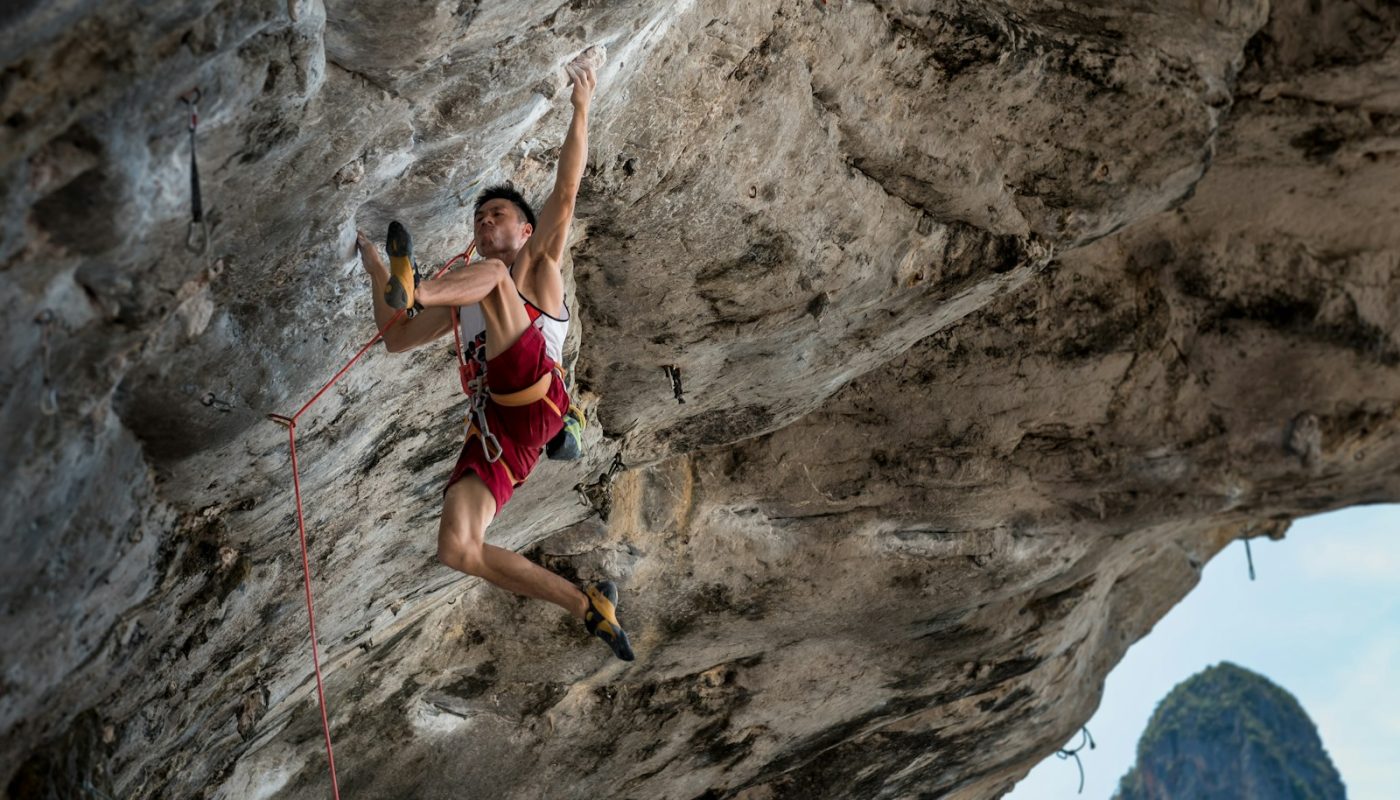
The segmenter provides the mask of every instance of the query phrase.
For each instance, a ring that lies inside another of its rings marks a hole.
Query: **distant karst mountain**
[[[1138,745],[1137,763],[1123,778],[1113,800],[1198,800],[1206,798],[1229,798],[1235,800],[1331,800],[1347,797],[1341,777],[1324,749],[1315,725],[1292,695],[1263,676],[1224,661],[1178,684],[1159,705]]]

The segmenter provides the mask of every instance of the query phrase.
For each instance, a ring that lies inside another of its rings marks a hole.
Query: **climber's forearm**
[[[586,165],[588,142],[587,138],[588,106],[576,107],[561,149],[558,165],[554,192],[561,200],[572,201],[576,196],[580,187]]]

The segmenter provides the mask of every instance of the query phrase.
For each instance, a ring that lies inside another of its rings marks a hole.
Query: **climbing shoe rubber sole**
[[[570,407],[564,418],[564,425],[556,436],[546,444],[546,454],[549,459],[554,460],[572,461],[582,457],[582,431],[586,423],[582,412],[576,407]]]
[[[616,616],[617,599],[618,595],[616,585],[610,581],[601,581],[588,586],[585,591],[589,604],[584,620],[587,631],[607,643],[618,658],[627,661],[635,660],[628,636],[618,622]]]
[[[411,236],[406,228],[400,223],[395,221],[390,223],[386,240],[386,250],[389,256],[390,278],[384,292],[385,302],[394,309],[411,308],[414,304],[414,293],[418,279],[418,273],[413,257]]]

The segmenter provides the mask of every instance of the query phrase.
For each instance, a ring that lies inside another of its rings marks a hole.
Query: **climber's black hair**
[[[513,203],[521,212],[529,224],[533,227],[537,227],[535,215],[531,207],[521,194],[512,185],[504,184],[487,188],[479,195],[474,208],[474,215],[487,202],[494,199],[505,199]]]

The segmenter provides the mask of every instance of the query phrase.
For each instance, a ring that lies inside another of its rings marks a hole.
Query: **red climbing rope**
[[[286,427],[288,431],[295,502],[303,566],[306,603],[308,612],[314,675],[322,721],[334,800],[340,799],[329,727],[323,680],[319,659],[306,530],[300,487],[296,445],[296,425],[299,418],[337,382],[341,379],[356,362],[407,312],[402,308],[308,401],[292,417],[268,413],[268,418]],[[474,249],[474,245],[447,262],[432,278],[439,277],[458,261],[468,262]]]

